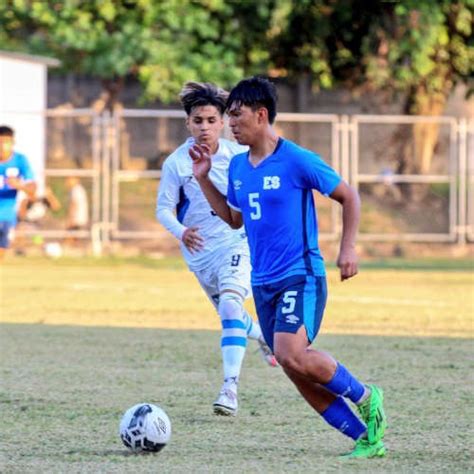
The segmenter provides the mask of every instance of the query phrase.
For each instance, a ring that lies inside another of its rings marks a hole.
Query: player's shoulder
[[[310,168],[319,167],[324,165],[324,161],[319,154],[313,151],[303,147],[289,140],[284,139],[284,147],[286,147],[282,151],[287,158],[288,156],[287,162],[289,166],[295,167],[299,169],[305,169]]]
[[[248,146],[241,145],[237,143],[237,142],[222,138],[219,141],[219,152],[231,158],[237,155],[248,152]]]
[[[282,139],[282,148],[284,148],[284,153],[286,154],[291,153],[294,157],[299,158],[317,157],[318,155],[314,152],[290,140],[286,139]]]
[[[12,156],[10,160],[10,164],[14,165],[17,164],[29,164],[29,161],[27,157],[23,154],[15,151]]]
[[[189,160],[189,150],[193,142],[192,138],[188,138],[186,141],[179,146],[165,159],[163,163],[163,167],[171,168],[175,168],[179,165]]]

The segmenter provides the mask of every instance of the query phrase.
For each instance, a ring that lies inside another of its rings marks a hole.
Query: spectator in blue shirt
[[[0,259],[3,258],[4,254],[10,243],[11,231],[15,228],[17,221],[17,207],[16,202],[18,191],[22,191],[29,197],[33,198],[36,191],[36,185],[32,168],[25,156],[14,151],[14,130],[8,126],[2,125],[0,128]]]

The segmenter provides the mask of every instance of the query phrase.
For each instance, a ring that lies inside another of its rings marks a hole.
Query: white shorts
[[[247,241],[245,240],[220,252],[216,252],[205,269],[194,272],[200,284],[215,307],[217,308],[218,300],[219,295],[225,290],[233,290],[242,295],[244,299],[251,296],[250,272],[251,268],[249,251]]]

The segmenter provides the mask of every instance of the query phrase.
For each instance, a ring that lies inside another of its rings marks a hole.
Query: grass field
[[[0,269],[1,286],[0,365],[0,469],[2,473],[249,472],[273,473],[328,472],[474,472],[473,451],[473,347],[474,279],[471,264],[460,265],[437,262],[428,265],[404,263],[366,268],[354,280],[340,284],[333,268],[328,275],[330,297],[323,327],[315,345],[334,354],[365,381],[376,381],[384,387],[390,426],[385,439],[390,454],[382,460],[341,462],[336,455],[352,447],[350,442],[324,424],[302,401],[280,370],[267,368],[258,357],[255,345],[249,344],[240,387],[240,413],[235,419],[214,417],[210,408],[221,382],[218,320],[193,278],[179,260],[50,260],[11,258]],[[117,436],[119,419],[126,408],[143,400],[163,405],[173,423],[173,436],[170,445],[157,455],[130,455]]]

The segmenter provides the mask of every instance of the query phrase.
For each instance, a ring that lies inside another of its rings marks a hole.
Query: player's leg
[[[222,260],[218,276],[220,289],[230,289],[246,296],[244,299],[251,297],[252,293],[250,281],[251,264],[248,246],[246,240],[242,240],[230,247],[226,252]],[[242,318],[247,330],[247,338],[255,340],[258,344],[258,349],[263,360],[269,365],[275,368],[278,364],[275,357],[265,341],[260,326],[258,322],[254,320],[246,310],[242,301]]]
[[[336,362],[329,354],[308,348],[308,344],[313,341],[319,329],[326,301],[326,290],[325,277],[308,277],[304,280],[297,281],[290,279],[281,294],[277,309],[274,341],[275,347],[275,355],[287,374],[294,374],[298,377],[321,385],[331,392],[342,397],[347,397],[355,403],[362,405],[367,404],[378,409],[369,410],[371,416],[364,419],[368,426],[370,443],[378,443],[383,436],[384,427],[381,423],[385,422],[381,403],[372,403],[374,397],[369,389],[359,382],[343,365]],[[348,417],[350,410],[343,407],[342,399],[333,406],[339,410],[347,412],[344,416]],[[373,428],[377,423],[377,413],[379,417],[379,430]]]
[[[235,415],[238,409],[237,394],[241,369],[247,344],[247,330],[243,315],[243,303],[244,299],[243,295],[231,289],[228,289],[221,292],[219,296],[218,311],[221,321],[222,328],[221,347],[223,363],[224,381],[218,397],[214,404],[214,410],[216,414],[229,415]]]
[[[201,271],[194,272],[201,286],[220,317],[222,329],[221,338],[221,347],[223,374],[224,381],[217,398],[213,405],[213,411],[219,414],[230,415],[236,414],[237,408],[237,384],[240,373],[240,369],[243,357],[241,357],[242,349],[241,345],[246,343],[246,328],[242,321],[234,325],[241,327],[233,330],[230,326],[235,324],[228,321],[224,323],[221,314],[230,315],[234,312],[234,306],[235,302],[240,309],[243,297],[236,293],[232,295],[228,292],[224,291],[220,294],[217,263],[217,259],[213,262],[209,262],[208,267]],[[233,335],[238,337],[232,340]],[[234,343],[239,341],[239,345]]]
[[[0,260],[2,260],[10,244],[10,236],[11,226],[10,222],[0,221]]]
[[[356,441],[365,436],[367,431],[366,425],[355,415],[345,401],[343,397],[337,396],[330,392],[322,386],[298,375],[286,369],[284,371],[310,406],[322,416],[325,421],[346,436]]]

